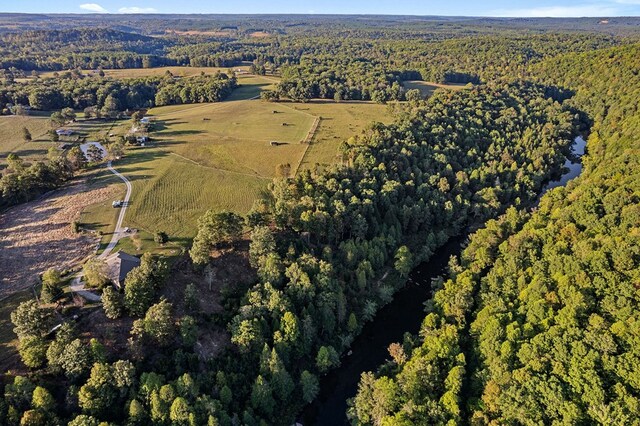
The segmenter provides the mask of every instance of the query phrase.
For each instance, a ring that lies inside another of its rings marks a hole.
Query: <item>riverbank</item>
[[[468,237],[476,228],[470,225],[460,236],[450,238],[429,260],[420,264],[412,271],[405,286],[395,294],[393,300],[378,311],[374,320],[366,324],[360,334],[351,345],[351,355],[343,357],[341,366],[322,378],[319,395],[314,402],[306,406],[299,418],[303,425],[349,425],[346,416],[347,400],[355,396],[361,374],[367,371],[374,371],[389,358],[388,348],[391,343],[402,342],[406,333],[417,335],[425,315],[424,305],[431,297],[431,280],[444,275],[450,256],[459,256]],[[585,152],[586,140],[581,136],[577,136],[573,143],[570,156],[566,159],[562,175],[557,180],[553,180],[544,185],[537,200],[533,203],[534,207],[543,195],[551,189],[565,185],[580,174],[583,168],[580,159]]]

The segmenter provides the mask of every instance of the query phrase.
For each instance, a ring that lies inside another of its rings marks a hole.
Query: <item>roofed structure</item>
[[[139,258],[126,253],[122,251],[118,251],[117,253],[112,254],[105,259],[109,277],[116,286],[120,288],[124,286],[125,279],[128,273],[134,268],[140,265],[141,262]]]

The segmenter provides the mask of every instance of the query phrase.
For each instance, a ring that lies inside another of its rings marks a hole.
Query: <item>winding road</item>
[[[108,161],[107,167],[110,171],[121,179],[125,184],[127,189],[111,239],[109,243],[102,253],[98,257],[98,259],[103,259],[107,257],[115,247],[120,239],[126,235],[122,227],[122,223],[124,219],[132,192],[132,186],[130,181],[123,175],[116,170],[112,165],[112,161]],[[86,290],[82,281],[83,273],[81,272],[75,276],[70,285],[71,290],[89,301],[96,302],[100,302],[101,296],[91,291]],[[106,154],[105,148],[99,143],[95,142],[91,142],[82,146],[84,152],[89,145],[94,145],[99,148]]]
[[[108,256],[115,247],[117,243],[125,234],[122,225],[132,192],[132,186],[130,181],[113,167],[111,160],[107,164],[107,168],[114,174],[120,178],[125,184],[127,189],[119,215],[112,236],[111,240],[105,249],[98,258],[102,259]]]

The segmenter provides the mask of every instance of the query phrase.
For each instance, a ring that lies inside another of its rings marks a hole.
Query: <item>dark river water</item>
[[[376,371],[379,366],[390,358],[387,349],[391,343],[402,342],[405,332],[417,334],[425,315],[424,304],[431,296],[430,285],[432,279],[442,275],[451,255],[459,255],[468,236],[464,235],[451,239],[432,256],[429,261],[418,265],[410,275],[410,279],[406,286],[397,292],[392,302],[381,309],[377,314],[374,320],[366,324],[361,333],[351,345],[352,351],[351,355],[343,357],[341,366],[320,379],[321,388],[319,395],[314,402],[306,406],[298,421],[305,426],[339,426],[348,424],[346,416],[347,400],[355,396],[361,373],[368,371]],[[565,185],[570,180],[578,176],[583,168],[579,158],[585,153],[586,141],[581,137],[577,137],[574,142],[571,155],[564,164],[565,172],[558,180],[548,182],[543,188],[541,195],[553,188]]]

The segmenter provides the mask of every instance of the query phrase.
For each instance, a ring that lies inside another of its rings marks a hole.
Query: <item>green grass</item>
[[[48,112],[26,116],[0,116],[0,165],[6,164],[6,158],[11,153],[15,153],[27,161],[36,161],[45,158],[50,147],[58,146],[58,143],[49,141],[45,134],[50,129]],[[28,142],[23,141],[22,127],[27,127],[32,135],[33,140]]]
[[[132,181],[133,193],[125,220],[125,225],[134,228],[139,228],[150,233],[161,231],[167,232],[173,241],[188,240],[194,236],[197,220],[207,209],[228,210],[244,213],[248,211],[261,190],[265,188],[270,180],[207,168],[173,155],[160,142],[156,147],[140,148],[131,151],[116,167]]]
[[[236,101],[212,104],[171,106],[151,109],[149,113],[154,119],[157,130],[152,137],[159,139],[172,153],[204,166],[233,172],[262,177],[273,177],[276,165],[283,163],[297,164],[304,152],[305,146],[300,143],[307,135],[315,119],[312,115],[279,105],[253,100],[249,101]],[[271,141],[280,142],[280,146],[270,146]]]
[[[269,76],[264,76],[244,75],[237,78],[239,86],[226,101],[244,100],[258,97],[263,90],[273,90],[279,80],[277,78]]]
[[[120,209],[113,208],[111,204],[114,199],[123,199],[126,193],[126,187],[122,181],[105,167],[87,173],[87,182],[90,188],[105,187],[113,185],[116,189],[116,194],[112,199],[108,199],[91,205],[84,209],[81,214],[79,220],[83,229],[100,232],[102,236],[100,243],[102,249],[110,242]]]
[[[138,230],[138,232],[130,237],[124,238],[119,241],[114,251],[122,250],[131,254],[140,254],[150,252],[156,255],[161,255],[167,257],[177,256],[182,252],[183,248],[187,246],[188,240],[184,238],[176,238],[175,241],[170,241],[163,246],[157,244],[154,240],[154,235],[144,230]]]
[[[430,82],[420,81],[406,81],[402,83],[406,90],[417,89],[421,91],[423,96],[431,96],[435,90],[440,89],[461,90],[468,86],[465,84],[443,84]]]
[[[144,147],[129,147],[124,158],[113,165],[133,182],[133,194],[123,225],[140,230],[136,237],[120,240],[118,248],[132,252],[149,251],[172,255],[188,244],[195,233],[197,219],[208,209],[248,212],[259,193],[265,189],[274,173],[276,165],[282,162],[296,163],[301,158],[305,147],[298,142],[306,136],[315,118],[301,112],[282,108],[280,113],[272,113],[278,107],[255,100],[246,100],[272,82],[261,77],[243,77],[243,92],[234,96],[239,100],[220,103],[170,106],[151,109],[148,114],[155,118],[152,132],[153,142]],[[119,210],[111,208],[111,199],[88,207],[82,214],[80,221],[91,229],[103,232],[101,246],[106,246],[110,240]],[[76,131],[81,134],[92,135],[91,139],[100,139],[107,134],[124,135],[130,128],[130,121],[111,122],[78,120]],[[94,177],[95,184],[106,186],[117,182],[123,197],[125,189],[117,178],[105,170]],[[153,242],[153,233],[164,230],[172,239],[164,248]],[[272,148],[269,143],[273,139],[287,144]]]
[[[282,104],[299,111],[321,117],[321,120],[313,140],[301,165],[301,169],[313,168],[317,164],[330,164],[335,162],[340,143],[355,135],[359,134],[372,122],[390,123],[392,119],[387,106],[374,103],[360,102],[348,102],[336,103],[332,101],[314,101],[307,103]]]
[[[76,133],[71,137],[77,139],[78,137],[83,138],[89,141],[103,140],[108,137],[112,130],[130,121],[127,119],[118,120],[106,119],[88,119],[90,120],[79,119],[78,121],[63,127],[71,129]]]

